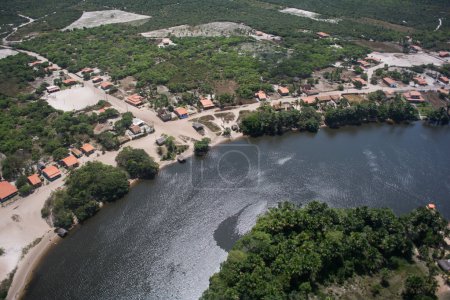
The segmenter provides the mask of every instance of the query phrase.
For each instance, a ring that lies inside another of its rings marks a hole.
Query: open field
[[[293,8],[286,8],[282,10],[280,10],[280,12],[297,16],[312,19],[312,20],[325,22],[332,23],[337,23],[341,20],[336,18],[334,19],[328,19],[322,18],[320,14],[313,12],[310,11]]]
[[[99,100],[105,99],[105,97],[99,90],[99,93],[95,93],[91,88],[85,87],[75,87],[68,89],[48,95],[46,99],[49,104],[56,109],[67,111],[80,110],[93,105],[97,104]]]
[[[445,62],[437,58],[426,53],[407,54],[399,53],[379,53],[373,52],[371,56],[382,60],[384,64],[388,64],[390,66],[406,67],[410,67],[416,65],[432,64],[440,66]]]
[[[73,23],[62,30],[71,30],[77,28],[89,28],[96,27],[107,24],[125,23],[137,21],[144,20],[151,18],[150,16],[141,15],[122,11],[120,10],[107,10],[103,11],[84,12],[82,16],[77,20]]]
[[[355,40],[354,43],[361,46],[366,47],[373,51],[381,52],[402,53],[402,48],[400,45],[390,42],[382,42],[363,40]]]

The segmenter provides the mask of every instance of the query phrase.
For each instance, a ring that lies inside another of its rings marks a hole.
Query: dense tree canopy
[[[426,226],[430,223],[439,224],[434,228],[432,240],[443,242],[446,223],[437,212],[421,209],[401,218],[395,216],[390,209],[373,209],[365,207],[348,209],[333,209],[322,203],[312,202],[302,208],[296,208],[293,204],[285,203],[276,208],[271,209],[264,215],[260,217],[252,231],[239,240],[229,254],[227,261],[222,264],[220,272],[211,277],[209,289],[204,293],[202,299],[306,299],[309,294],[315,294],[320,287],[336,282],[340,283],[355,275],[370,275],[378,272],[383,268],[395,268],[395,258],[411,259],[413,243],[422,243],[422,234],[411,239],[410,234],[419,227]],[[427,288],[420,284],[421,279],[414,278],[406,280],[407,294],[421,291],[434,292],[434,288]]]
[[[125,147],[121,151],[116,158],[117,165],[123,168],[127,171],[131,178],[149,179],[153,179],[157,174],[159,170],[159,165],[155,162],[153,158],[148,155],[143,149],[136,149],[129,147]]]

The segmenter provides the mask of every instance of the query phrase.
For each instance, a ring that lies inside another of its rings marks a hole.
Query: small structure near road
[[[46,91],[49,93],[59,92],[60,90],[61,89],[57,86],[54,85],[46,87]]]
[[[59,169],[55,166],[49,166],[42,170],[42,173],[47,180],[52,181],[53,181],[61,177],[61,173]]]
[[[412,92],[407,92],[403,93],[404,98],[409,102],[414,103],[421,103],[425,102],[425,100],[422,96],[420,92],[416,91],[410,91]]]
[[[104,90],[108,90],[112,88],[114,86],[113,83],[106,81],[107,82],[102,82],[100,85],[101,89]]]
[[[387,85],[392,88],[397,88],[397,86],[398,86],[396,81],[389,77],[384,77],[383,80],[383,82]]]
[[[165,109],[160,109],[158,112],[158,116],[162,121],[166,122],[171,120],[172,118],[172,114],[168,111]]]
[[[137,107],[143,104],[144,97],[141,96],[137,94],[134,94],[128,97],[127,97],[125,101],[130,104]]]
[[[38,174],[34,174],[32,175],[27,177],[28,182],[34,187],[38,187],[42,185],[42,181],[39,176]]]
[[[427,86],[428,84],[425,78],[417,76],[418,77],[414,77],[413,79],[414,83],[419,85],[420,86]]]
[[[64,79],[63,84],[67,86],[71,86],[76,84],[79,82],[74,79],[70,78],[65,80]]]
[[[181,119],[189,118],[188,117],[188,112],[185,108],[181,107],[174,109],[175,114]]]
[[[164,136],[162,136],[157,139],[156,140],[156,144],[159,146],[161,146],[165,144],[167,138]]]
[[[0,202],[3,202],[12,198],[16,195],[18,194],[18,189],[13,185],[7,181],[0,181]]]
[[[448,259],[442,259],[444,260],[439,260],[438,263],[439,267],[444,271],[447,273],[449,273],[450,271],[450,260]]]
[[[358,82],[363,86],[367,86],[367,81],[364,80],[364,79],[357,77],[358,78],[353,78],[352,81],[353,83]]]
[[[445,84],[449,84],[449,78],[445,76],[440,76],[439,79],[439,81]]]
[[[103,81],[103,78],[96,76],[97,77],[93,77],[92,80],[93,83],[99,83]]]
[[[134,118],[130,127],[126,132],[127,137],[128,136],[132,139],[136,139],[145,135],[146,134],[151,133],[155,131],[154,128],[143,121],[137,118]]]
[[[263,101],[267,100],[267,96],[265,92],[261,90],[259,91],[255,94],[255,96],[259,101]]]
[[[318,37],[322,39],[324,38],[328,38],[331,36],[327,33],[323,32],[318,32],[316,33]]]
[[[88,143],[86,143],[80,148],[83,153],[87,156],[88,156],[94,153],[95,152],[95,148],[90,144]]]
[[[289,94],[289,89],[286,87],[279,86],[277,90],[280,95],[283,96],[288,96]]]
[[[57,235],[61,237],[61,238],[65,237],[68,233],[68,231],[66,229],[62,228],[58,228],[56,231]]]
[[[76,157],[72,155],[69,155],[69,156],[61,160],[61,164],[67,168],[69,169],[71,168],[75,168],[79,166],[79,163]]]
[[[199,132],[204,130],[204,128],[203,124],[196,122],[194,122],[192,126],[195,130]]]
[[[450,57],[450,52],[446,51],[440,51],[439,53],[439,57],[443,58]]]
[[[210,99],[204,98],[200,100],[201,105],[204,110],[211,109],[215,107],[213,103]]]
[[[83,154],[80,150],[76,148],[72,148],[70,151],[72,154],[73,155],[77,158],[83,157],[82,156]]]

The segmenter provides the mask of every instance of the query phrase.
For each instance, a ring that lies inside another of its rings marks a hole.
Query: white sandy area
[[[18,52],[10,49],[0,49],[0,59],[6,58],[6,57],[18,54]]]
[[[404,54],[402,53],[386,53],[373,52],[369,56],[377,58],[382,60],[383,64],[387,64],[390,66],[406,67],[410,67],[415,65],[432,64],[439,66],[446,62],[444,60],[438,58],[427,53]]]
[[[74,86],[74,87],[50,94],[44,98],[47,100],[48,104],[57,109],[65,111],[81,110],[89,106],[96,105],[98,101],[106,98],[105,93],[95,93],[92,89],[88,87]]]
[[[331,23],[337,23],[341,20],[339,19],[328,19],[322,18],[320,14],[313,12],[299,9],[295,8],[287,8],[280,10],[280,12],[297,16],[302,17],[308,18],[317,21],[319,21]]]
[[[141,20],[145,20],[151,18],[150,16],[136,14],[123,11],[119,10],[106,10],[102,11],[98,11],[84,12],[82,16],[76,21],[62,30],[69,30],[77,28],[89,28],[96,27],[107,24],[126,23]]]

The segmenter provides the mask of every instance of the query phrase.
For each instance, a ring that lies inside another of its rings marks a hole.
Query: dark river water
[[[226,258],[227,252],[239,236],[248,231],[254,224],[257,216],[281,201],[291,201],[300,204],[319,199],[334,207],[351,207],[364,205],[374,207],[391,207],[398,215],[433,201],[446,217],[450,218],[450,128],[430,128],[417,123],[409,126],[379,126],[375,125],[334,130],[323,129],[316,135],[293,133],[282,136],[238,141],[214,148],[205,159],[192,159],[185,164],[174,165],[164,169],[155,181],[139,183],[126,198],[104,208],[98,215],[76,230],[50,252],[38,269],[29,287],[26,299],[197,299],[207,287],[209,278]]]

